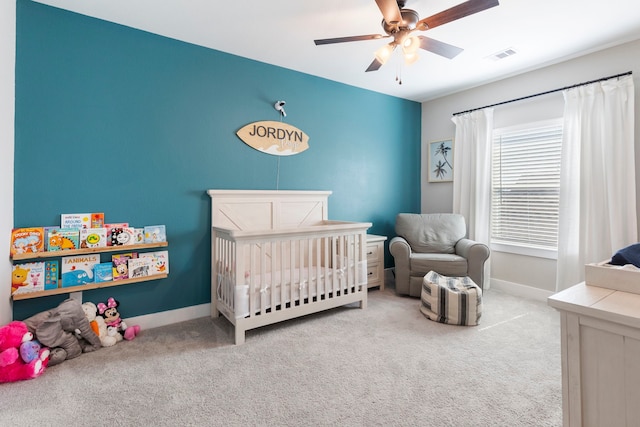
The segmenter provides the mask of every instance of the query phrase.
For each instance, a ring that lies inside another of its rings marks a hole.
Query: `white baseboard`
[[[182,308],[144,315],[131,317],[124,319],[128,325],[139,325],[142,330],[155,328],[198,318],[210,316],[211,312],[211,306],[208,302],[207,304],[196,305]]]
[[[494,289],[516,296],[528,298],[546,302],[547,298],[555,293],[555,292],[545,290],[512,282],[492,278],[490,281],[490,289]]]

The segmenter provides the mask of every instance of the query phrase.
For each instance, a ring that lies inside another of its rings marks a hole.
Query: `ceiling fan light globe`
[[[415,53],[408,53],[410,54],[405,53],[404,57],[405,61],[405,64],[408,66],[413,64],[419,59],[419,55],[418,54],[414,52]]]
[[[420,40],[418,37],[414,36],[412,37],[405,37],[405,38],[402,43],[403,53],[404,51],[405,55],[409,54],[413,54],[417,51],[420,46]]]
[[[389,58],[393,50],[393,48],[389,45],[384,45],[375,52],[375,57],[381,64],[385,64]]]

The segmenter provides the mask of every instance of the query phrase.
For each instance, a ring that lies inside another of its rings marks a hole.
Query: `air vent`
[[[508,48],[506,49],[501,51],[493,54],[487,57],[487,58],[495,61],[503,59],[516,54],[517,52],[512,48]]]

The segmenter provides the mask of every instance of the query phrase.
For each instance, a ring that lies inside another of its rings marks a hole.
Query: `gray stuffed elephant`
[[[50,351],[49,366],[55,365],[64,361],[78,356],[83,352],[95,351],[101,347],[100,339],[92,329],[79,301],[72,299],[67,299],[58,305],[55,309],[44,311],[24,320],[29,330],[42,345],[49,347]]]

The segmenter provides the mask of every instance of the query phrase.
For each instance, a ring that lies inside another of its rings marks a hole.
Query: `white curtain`
[[[454,144],[453,197],[453,212],[462,214],[466,219],[468,230],[468,238],[489,245],[490,241],[491,183],[491,155],[493,120],[493,108],[486,108],[468,113],[454,116],[452,120],[456,125]],[[489,289],[489,262],[485,262],[485,289]]]
[[[637,235],[634,136],[634,89],[632,76],[621,77],[570,89],[563,91],[565,100],[562,161],[561,168],[559,231],[556,290],[565,289],[584,280],[584,264],[609,259],[616,251],[637,241]]]

